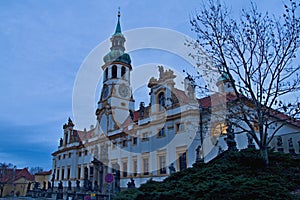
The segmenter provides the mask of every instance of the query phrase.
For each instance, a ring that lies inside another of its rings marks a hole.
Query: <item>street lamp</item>
[[[203,137],[203,113],[209,111],[209,108],[203,108],[200,104],[199,102],[199,117],[200,123],[199,130],[197,132],[200,136],[199,141],[200,139],[200,143],[196,150],[196,163],[203,163],[204,161],[203,150],[202,146],[203,147],[204,138]],[[201,153],[201,157],[200,155]]]

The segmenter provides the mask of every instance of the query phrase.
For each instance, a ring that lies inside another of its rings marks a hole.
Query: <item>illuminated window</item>
[[[221,135],[226,135],[227,133],[227,127],[225,123],[220,123],[218,124],[214,127],[212,128],[211,135],[215,137],[217,137]]]
[[[259,131],[259,126],[257,122],[253,122],[253,126],[255,131]]]

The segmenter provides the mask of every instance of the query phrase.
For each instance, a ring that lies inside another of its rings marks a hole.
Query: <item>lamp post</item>
[[[201,141],[198,143],[200,143],[196,150],[196,163],[202,163],[204,162],[203,149],[203,144],[204,140],[203,135],[203,112],[207,112],[208,110],[208,108],[203,108],[200,104],[199,107],[199,122],[200,120],[199,130],[196,132],[199,133],[200,137],[198,140]],[[200,155],[201,153],[201,157]]]

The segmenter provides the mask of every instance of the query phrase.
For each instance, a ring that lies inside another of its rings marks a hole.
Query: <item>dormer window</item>
[[[114,65],[112,67],[112,78],[117,78],[117,67],[118,66]]]

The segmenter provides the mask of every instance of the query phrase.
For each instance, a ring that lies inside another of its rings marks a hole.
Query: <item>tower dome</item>
[[[111,40],[112,45],[110,49],[111,51],[104,56],[103,59],[105,65],[109,63],[116,62],[122,62],[129,65],[131,64],[131,59],[129,55],[130,54],[125,53],[125,49],[124,44],[126,40],[123,34],[122,34],[120,22],[120,10],[118,13],[118,20],[115,32],[112,36],[110,40]]]

